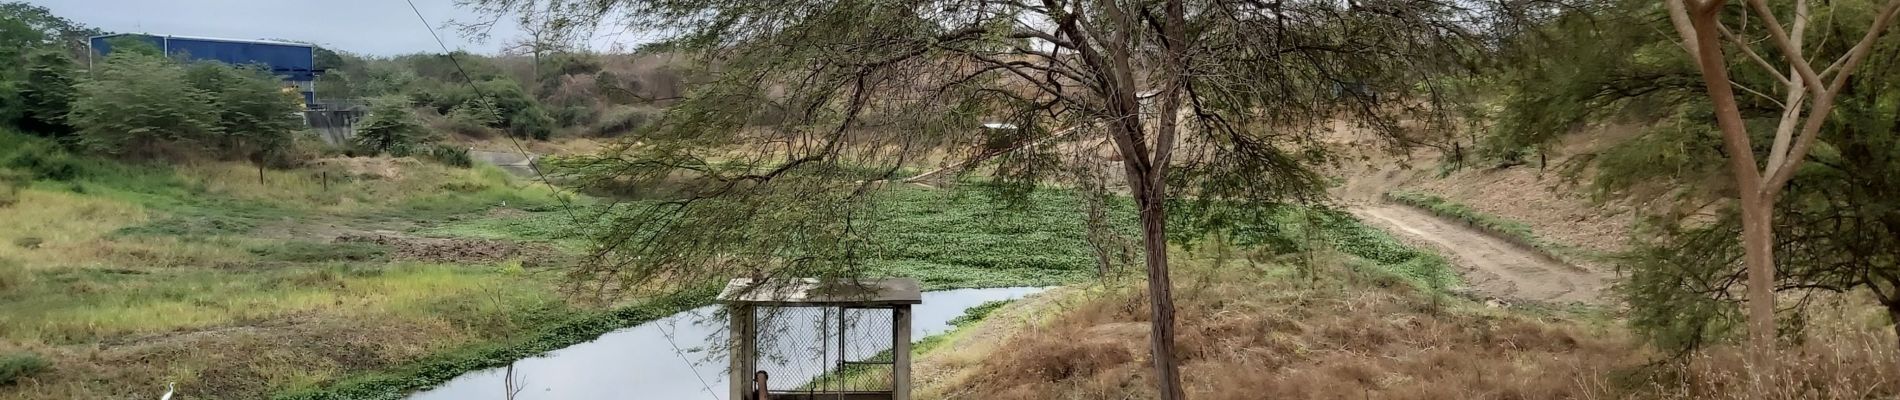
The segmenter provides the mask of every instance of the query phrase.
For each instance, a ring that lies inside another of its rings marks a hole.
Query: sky
[[[422,52],[442,52],[428,30],[403,0],[328,0],[324,1],[292,0],[26,0],[47,8],[55,14],[85,25],[119,33],[144,33],[248,39],[283,39],[315,43],[330,49],[364,55],[383,56]],[[458,31],[442,26],[447,20],[476,21],[482,16],[453,4],[455,0],[414,0],[416,6],[450,48],[486,54],[499,53],[507,41],[521,36],[521,30],[508,17],[494,27],[488,40],[480,42],[461,37]],[[624,29],[603,29],[589,43],[595,50],[610,50],[617,42],[629,48],[639,43],[637,34],[623,33]]]

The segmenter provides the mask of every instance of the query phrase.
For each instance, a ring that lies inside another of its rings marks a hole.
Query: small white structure
[[[920,287],[914,279],[900,278],[853,280],[823,280],[807,278],[753,280],[742,278],[731,280],[716,300],[726,305],[729,315],[730,399],[750,399],[754,390],[767,390],[772,400],[836,399],[845,400],[909,400],[911,393],[911,305],[922,304]],[[763,371],[771,377],[765,388],[754,388],[754,374]],[[815,334],[792,331],[786,327],[811,327]],[[774,336],[760,337],[761,330],[772,332]]]

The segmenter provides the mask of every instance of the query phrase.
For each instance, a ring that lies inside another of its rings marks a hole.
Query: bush
[[[564,127],[580,127],[592,125],[599,121],[600,115],[595,108],[582,105],[570,105],[568,106],[556,108],[553,117],[557,124]]]
[[[439,143],[429,146],[428,152],[423,154],[429,159],[446,165],[463,168],[468,168],[473,166],[473,162],[468,148]]]
[[[22,378],[44,371],[50,367],[50,363],[37,354],[28,352],[18,352],[0,356],[0,385],[10,384]]]
[[[411,112],[409,99],[398,96],[387,96],[379,98],[372,99],[369,114],[360,121],[354,141],[359,148],[373,154],[386,153],[399,156],[408,154],[420,140],[424,133],[422,127]]]
[[[30,180],[71,181],[88,175],[86,164],[69,153],[44,144],[26,144],[4,160],[4,167],[14,169],[27,175]]]
[[[92,78],[78,85],[79,97],[74,101],[69,120],[77,130],[82,144],[95,150],[112,154],[139,156],[155,156],[180,147],[177,142],[200,140],[213,136],[218,130],[218,110],[212,107],[212,97],[189,84],[184,69],[162,57],[129,52],[116,52],[92,73]]]
[[[210,105],[218,111],[217,134],[210,141],[218,147],[220,155],[253,157],[258,161],[263,161],[262,155],[283,151],[292,144],[294,131],[303,125],[297,114],[302,108],[301,97],[282,91],[280,80],[264,71],[248,68],[241,68],[214,62],[200,62],[188,66],[185,73],[194,87],[210,96]]]
[[[469,127],[495,127],[502,122],[502,108],[495,108],[494,101],[477,97],[477,99],[469,99],[448,111],[448,119],[459,125],[469,125]]]
[[[63,51],[43,49],[29,56],[27,63],[27,75],[19,92],[22,104],[21,129],[60,138],[72,132],[72,128],[67,119],[76,95],[73,73],[75,66],[70,57]]]
[[[600,137],[615,137],[636,131],[646,126],[659,117],[660,111],[651,108],[631,107],[615,107],[601,117],[591,129],[591,134]]]

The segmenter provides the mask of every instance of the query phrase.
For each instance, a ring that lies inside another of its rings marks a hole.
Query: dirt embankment
[[[1608,272],[1566,264],[1459,223],[1445,220],[1418,209],[1400,205],[1377,204],[1353,208],[1353,213],[1360,219],[1398,235],[1406,236],[1435,248],[1461,268],[1466,280],[1475,290],[1488,296],[1546,302],[1599,302],[1611,276]]]
[[[393,258],[400,259],[455,263],[483,263],[530,257],[553,255],[556,251],[543,245],[534,245],[505,241],[457,238],[430,238],[409,236],[390,232],[346,234],[337,236],[333,241],[339,243],[366,243],[387,246]]]

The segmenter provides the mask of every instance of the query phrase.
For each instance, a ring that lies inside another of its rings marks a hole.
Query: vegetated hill
[[[1398,155],[1341,148],[1360,156],[1362,161],[1341,166],[1335,173],[1346,181],[1334,194],[1346,201],[1361,202],[1385,201],[1390,194],[1409,192],[1435,196],[1469,208],[1476,212],[1519,223],[1542,239],[1589,253],[1610,253],[1623,250],[1637,218],[1629,201],[1595,197],[1589,183],[1596,154],[1631,137],[1641,129],[1621,123],[1586,128],[1565,137],[1542,158],[1519,164],[1508,164],[1470,154],[1462,164],[1455,164],[1439,149],[1417,147]],[[1342,140],[1348,143],[1363,142],[1368,139],[1346,134]]]

